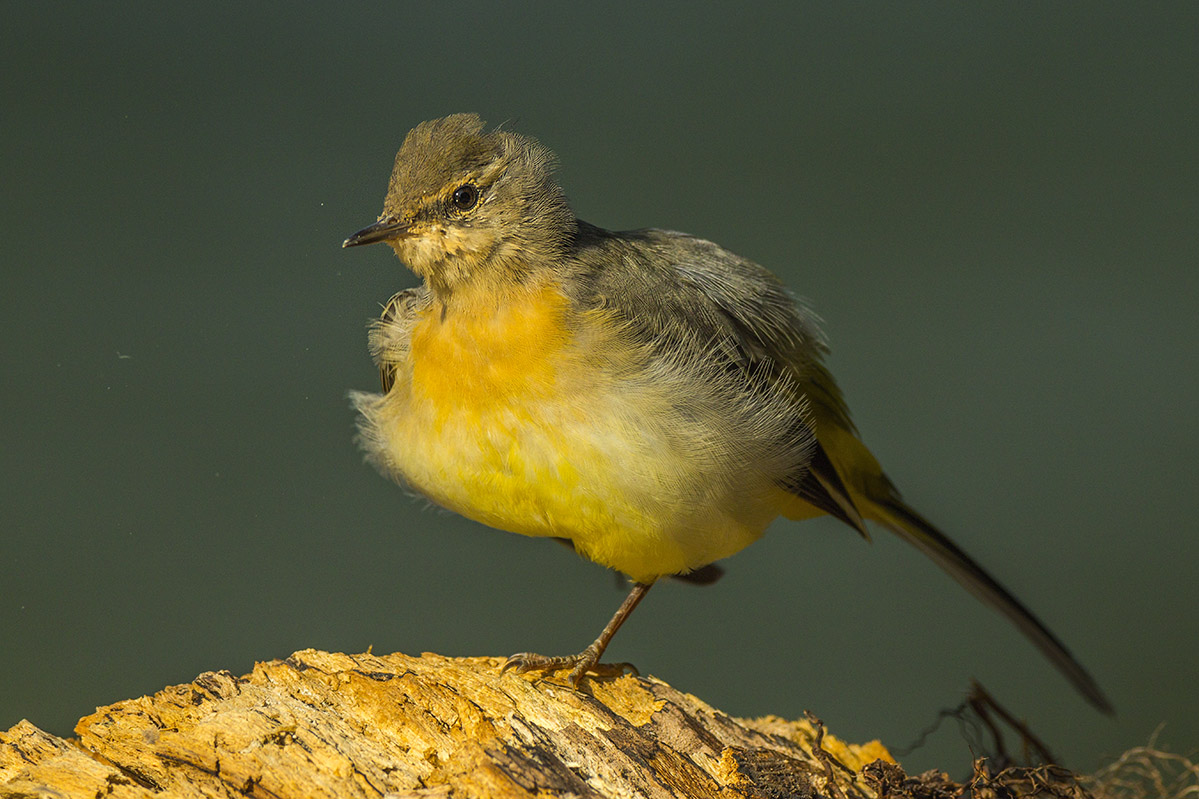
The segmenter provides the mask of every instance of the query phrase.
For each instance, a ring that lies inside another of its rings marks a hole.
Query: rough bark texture
[[[209,671],[192,682],[101,709],[77,723],[77,739],[62,740],[23,721],[0,736],[0,797],[130,797],[464,797],[802,797],[953,796],[958,788],[941,775],[910,781],[881,744],[847,745],[807,721],[736,720],[656,679],[636,677],[586,681],[578,693],[549,678],[500,673],[500,659],[329,653],[306,649],[284,660],[258,664],[248,676]]]

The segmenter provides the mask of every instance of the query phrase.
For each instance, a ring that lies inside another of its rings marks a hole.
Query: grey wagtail
[[[587,673],[612,674],[628,665],[598,663],[611,638],[655,581],[670,575],[706,582],[721,571],[712,564],[755,542],[778,515],[799,520],[829,513],[866,537],[866,521],[876,522],[921,550],[972,592],[1007,616],[1100,711],[1112,712],[1104,693],[1066,648],[1027,608],[934,526],[907,505],[859,437],[836,383],[822,361],[827,349],[815,320],[768,270],[698,237],[658,229],[612,232],[578,220],[552,175],[554,155],[534,139],[504,130],[487,131],[478,115],[460,114],[422,123],[408,133],[398,153],[380,218],[343,242],[348,247],[385,241],[423,283],[394,295],[370,330],[370,349],[380,369],[383,394],[354,392],[362,444],[378,470],[446,508],[499,530],[566,540],[581,556],[631,577],[633,588],[600,636],[580,654],[562,657],[515,653],[504,666],[518,671],[568,669],[575,688]]]

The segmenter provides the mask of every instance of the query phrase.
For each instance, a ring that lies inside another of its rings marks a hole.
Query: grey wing
[[[794,298],[771,272],[706,240],[667,231],[649,230],[636,233],[671,263],[679,284],[690,289],[683,294],[702,299],[700,313],[692,309],[692,321],[714,314],[716,318],[707,323],[724,327],[729,332],[722,339],[728,352],[754,374],[764,375],[772,385],[785,384],[792,389],[792,401],[808,407],[811,402],[826,402],[827,397],[809,397],[806,389],[832,381],[821,360],[828,350],[816,316]],[[857,529],[865,537],[869,537],[861,513],[817,437],[802,462],[797,462],[779,481],[784,488],[815,507]],[[812,415],[805,412],[788,435],[809,438],[815,433]],[[850,426],[843,403],[837,405]]]
[[[672,238],[688,257],[679,261],[675,266],[682,281],[704,295],[720,312],[737,333],[737,339],[746,356],[753,360],[769,359],[783,367],[801,374],[812,360],[819,359],[826,349],[815,315],[796,301],[775,275],[759,265],[732,253],[711,242],[682,234],[653,231]]]
[[[746,468],[761,468],[783,485],[805,473],[815,441],[797,370],[790,365],[807,359],[806,352],[823,346],[813,320],[802,312],[778,280],[770,272],[707,241],[682,234],[657,230],[611,233],[587,226],[582,229],[579,259],[586,269],[578,279],[583,307],[601,307],[616,313],[637,339],[657,351],[662,362],[678,363],[716,386],[722,417],[712,422],[743,440],[722,442]]]
[[[798,304],[776,277],[762,266],[736,255],[711,242],[682,233],[653,229],[611,233],[582,223],[580,260],[589,267],[580,281],[594,301],[619,310],[632,323],[652,338],[668,339],[682,335],[696,336],[745,367],[768,360],[792,371],[802,372],[805,364],[825,351],[815,316]]]
[[[749,357],[767,360],[794,381],[805,404],[820,399],[808,396],[806,389],[815,383],[832,381],[821,361],[828,349],[814,313],[796,301],[772,273],[709,242],[687,237],[689,248],[700,250],[703,257],[690,259],[679,267],[680,274],[719,307],[740,334],[738,338]],[[862,516],[818,438],[812,448],[808,462],[781,481],[785,488],[812,505],[857,529],[865,537],[869,537]],[[841,410],[848,424],[848,413],[841,403]]]

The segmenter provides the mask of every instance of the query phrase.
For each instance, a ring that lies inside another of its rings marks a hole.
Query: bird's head
[[[575,233],[576,220],[564,194],[552,178],[554,155],[532,138],[500,130],[485,132],[483,121],[475,114],[458,114],[420,124],[408,133],[397,155],[382,213],[375,223],[351,235],[342,245],[347,247],[386,241],[413,272],[426,279],[437,294],[448,294],[466,285],[485,286],[493,281],[519,279],[560,257]]]

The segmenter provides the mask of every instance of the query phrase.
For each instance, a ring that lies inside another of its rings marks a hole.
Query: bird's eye
[[[478,189],[473,184],[465,184],[455,189],[451,196],[451,201],[456,208],[462,211],[467,211],[473,208],[477,204],[479,197]]]

